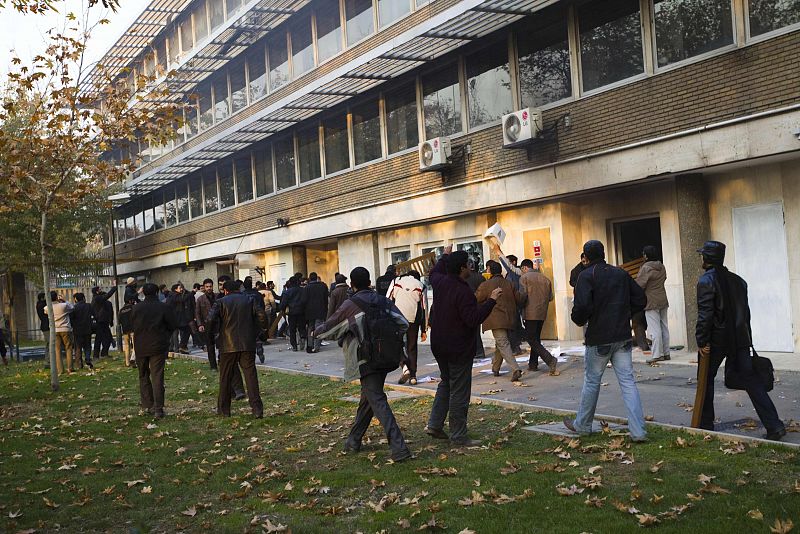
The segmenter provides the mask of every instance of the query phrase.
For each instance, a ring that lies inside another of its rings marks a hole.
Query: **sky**
[[[56,5],[60,13],[38,14],[20,14],[8,7],[0,10],[0,80],[4,80],[11,67],[11,58],[15,56],[20,57],[25,65],[36,55],[43,52],[47,45],[47,31],[52,28],[63,28],[66,14],[72,12],[80,18],[89,0],[58,0]],[[116,13],[111,12],[100,5],[93,7],[90,12],[90,21],[96,21],[106,17],[111,24],[97,26],[91,35],[87,49],[87,59],[92,64],[101,59],[103,55],[117,40],[148,4],[150,0],[121,0],[121,6]]]

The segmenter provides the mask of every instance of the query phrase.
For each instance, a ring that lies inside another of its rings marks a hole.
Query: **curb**
[[[646,425],[697,435],[711,435],[723,441],[756,443],[762,445],[779,446],[792,449],[800,450],[800,444],[778,441],[772,441],[757,437],[717,431],[712,431],[654,421],[646,421]],[[551,407],[524,403],[475,395],[470,395],[470,404],[479,405],[487,404],[509,409],[542,412],[560,416],[575,415],[574,411]],[[257,363],[255,368],[286,374],[298,376],[312,376],[336,382],[344,382],[343,378],[339,376],[321,373],[291,369]],[[385,387],[397,391],[423,396],[434,397],[436,390],[411,386],[391,384],[386,383]],[[595,420],[600,420],[627,425],[627,418],[595,413]],[[169,358],[198,360],[208,362],[206,357],[188,354],[169,353]]]

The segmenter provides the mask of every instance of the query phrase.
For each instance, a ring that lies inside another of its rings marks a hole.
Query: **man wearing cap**
[[[573,322],[580,327],[588,323],[585,336],[586,349],[584,358],[585,374],[580,403],[575,419],[565,418],[563,422],[567,428],[580,434],[591,433],[602,377],[608,363],[611,363],[617,377],[628,416],[628,427],[632,440],[636,442],[646,441],[643,410],[634,377],[631,352],[632,347],[630,318],[632,314],[643,310],[645,305],[645,293],[623,269],[606,264],[603,243],[591,239],[584,244],[584,253],[589,262],[587,267],[579,275],[575,289],[574,305],[571,316]]]
[[[116,285],[107,292],[102,291],[101,287],[92,287],[93,298],[91,303],[95,320],[95,340],[93,350],[93,360],[97,360],[100,357],[108,357],[109,349],[114,342],[111,328],[114,323],[114,311],[110,299],[117,290]]]
[[[779,441],[786,433],[785,425],[780,419],[763,383],[753,369],[751,352],[752,338],[746,281],[723,266],[726,246],[719,241],[707,241],[698,251],[702,256],[705,273],[701,275],[697,287],[698,318],[696,328],[696,339],[701,358],[710,358],[707,376],[705,394],[699,428],[714,430],[714,380],[721,363],[727,358],[726,373],[731,366],[749,397],[767,432],[765,439]]]

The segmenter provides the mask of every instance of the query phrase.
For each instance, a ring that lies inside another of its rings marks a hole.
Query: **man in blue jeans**
[[[568,429],[585,435],[591,432],[602,376],[610,360],[618,380],[628,415],[628,427],[632,440],[636,442],[646,441],[643,410],[634,377],[631,353],[631,315],[644,309],[646,302],[644,292],[624,270],[606,263],[603,244],[595,239],[585,242],[583,251],[590,264],[580,273],[575,289],[574,302],[571,318],[579,327],[589,323],[586,330],[585,373],[579,408],[575,419],[565,418],[563,423]]]

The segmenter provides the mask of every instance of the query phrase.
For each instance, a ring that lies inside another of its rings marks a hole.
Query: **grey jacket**
[[[647,302],[645,310],[660,310],[668,307],[669,305],[665,288],[665,283],[667,276],[665,268],[661,261],[648,261],[641,266],[636,280],[637,284],[644,290],[646,296]]]

